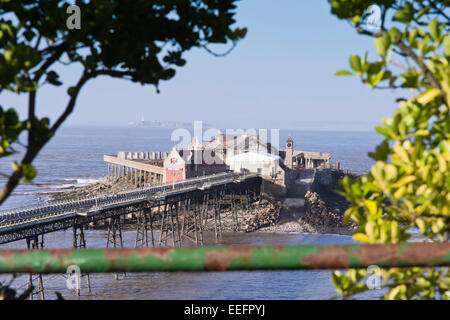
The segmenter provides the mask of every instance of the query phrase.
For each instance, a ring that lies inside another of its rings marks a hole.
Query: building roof
[[[314,159],[319,160],[324,160],[331,159],[331,154],[329,153],[319,152],[307,151],[297,150],[293,150],[293,157],[298,158],[296,157],[301,157]],[[286,156],[286,150],[284,149],[280,149],[279,153],[282,159],[283,157],[283,160]]]
[[[203,149],[225,149],[248,150],[266,150],[270,149],[274,153],[278,153],[278,150],[269,143],[266,143],[261,140],[259,134],[224,134],[219,131],[217,136],[203,144]]]
[[[218,135],[209,141],[205,142],[203,145],[204,148],[208,148],[220,146],[226,147],[228,142],[234,144],[236,140],[238,149],[241,145],[248,146],[250,140],[255,141],[261,144],[263,143],[259,140],[259,135],[255,134],[227,134],[219,133]]]
[[[186,164],[193,164],[194,161],[197,161],[202,160],[200,161],[202,162],[197,164],[206,165],[225,165],[225,163],[223,157],[220,153],[218,153],[213,150],[178,150],[178,154],[183,160]],[[196,153],[197,157],[201,157],[202,158],[196,160],[195,156],[194,158],[194,153]]]
[[[191,143],[188,147],[188,150],[201,150],[202,148],[202,144],[197,136],[194,136],[192,139]]]
[[[331,158],[331,154],[329,153],[320,152],[308,151],[294,150],[293,155],[295,157],[302,156],[306,158],[323,159],[329,159]]]
[[[271,161],[275,160],[279,160],[280,158],[279,156],[263,152],[249,151],[250,152],[241,153],[233,156],[227,157],[226,162],[229,163],[237,161],[248,162]]]

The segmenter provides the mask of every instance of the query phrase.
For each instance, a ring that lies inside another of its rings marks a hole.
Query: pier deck
[[[0,212],[0,244],[19,240],[55,231],[69,228],[74,224],[85,224],[95,221],[129,213],[138,210],[142,210],[141,206],[158,205],[163,201],[195,191],[204,193],[213,188],[220,186],[224,187],[230,184],[240,184],[259,177],[255,174],[251,175],[245,175],[233,173],[225,173],[190,179],[179,182],[168,184],[162,184],[129,190],[111,194],[105,194],[73,200],[50,202],[39,205]]]
[[[152,164],[150,160],[136,159],[124,159],[117,156],[109,155],[104,155],[104,161],[108,163],[108,176],[113,177],[126,177],[136,185],[140,185],[142,183],[146,183],[155,184],[163,182],[164,170],[163,166],[159,166]]]

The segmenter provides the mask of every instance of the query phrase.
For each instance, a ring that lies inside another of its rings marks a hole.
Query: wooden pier
[[[233,231],[242,231],[244,219],[238,214],[245,211],[253,201],[259,200],[262,180],[257,174],[245,175],[233,173],[227,173],[189,179],[180,182],[144,187],[112,194],[106,194],[74,200],[51,202],[38,206],[28,207],[0,213],[0,244],[26,239],[27,249],[45,249],[44,234],[63,230],[73,230],[73,248],[85,248],[87,243],[84,231],[90,226],[102,223],[106,231],[105,248],[123,248],[122,233],[124,221],[128,218],[134,219],[135,240],[134,248],[203,246],[205,232],[211,234],[217,243],[221,239],[223,231],[223,217],[225,213],[231,217]],[[44,282],[41,275],[29,274],[28,287],[35,287],[34,294],[44,299]],[[89,275],[83,274],[87,279],[87,290],[90,291]],[[120,279],[116,273],[115,280]],[[120,162],[121,166],[128,162]]]
[[[108,163],[108,177],[125,177],[129,181],[130,181],[136,186],[140,186],[143,184],[158,184],[163,182],[164,173],[164,169],[162,165],[151,164],[150,161],[141,159],[124,159],[117,156],[109,155],[104,155],[104,161]]]

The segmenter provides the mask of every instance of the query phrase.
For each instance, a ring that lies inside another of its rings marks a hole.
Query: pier
[[[238,216],[238,209],[245,210],[252,202],[260,198],[261,178],[255,174],[223,173],[209,176],[187,179],[182,181],[143,187],[111,194],[100,194],[96,196],[64,201],[53,201],[39,205],[0,212],[0,244],[24,240],[28,250],[45,248],[45,234],[62,230],[71,230],[73,234],[73,249],[86,248],[85,230],[90,226],[101,224],[107,231],[105,248],[123,248],[122,231],[125,218],[131,216],[136,220],[135,230],[136,234],[134,248],[204,246],[204,233],[211,231],[217,242],[222,236],[222,213],[228,212],[232,214],[233,231],[242,231],[243,218]],[[28,287],[34,286],[34,281],[38,283],[34,293],[44,300],[44,287],[41,275],[29,274]],[[206,230],[207,222],[213,225],[213,230]],[[90,293],[89,279],[88,288]]]
[[[104,161],[108,163],[108,177],[125,177],[135,185],[138,186],[144,183],[147,184],[158,184],[163,183],[164,169],[162,165],[162,161],[154,161],[152,162],[146,159],[128,159],[117,156],[109,155],[104,155]]]
[[[55,231],[67,229],[75,225],[79,228],[103,220],[116,220],[122,216],[133,213],[144,214],[155,213],[154,208],[158,210],[159,214],[174,210],[173,215],[178,219],[178,210],[182,202],[190,211],[194,210],[194,205],[219,206],[221,201],[226,201],[228,205],[234,206],[238,195],[244,195],[248,198],[250,193],[258,197],[261,180],[257,175],[245,175],[230,173],[209,176],[190,179],[170,184],[164,184],[124,191],[112,194],[105,194],[96,196],[64,201],[53,201],[39,205],[4,211],[0,212],[0,244],[26,239],[31,239]],[[199,214],[199,208],[195,208],[196,213]],[[217,215],[220,215],[220,210],[216,210]],[[233,198],[230,203],[229,197]]]
[[[284,149],[277,149],[269,143],[262,141],[258,134],[222,134],[219,129],[217,136],[208,141],[201,143],[197,137],[193,137],[191,143],[186,150],[178,150],[174,148],[168,152],[157,151],[119,152],[115,155],[103,155],[108,167],[107,172],[108,177],[119,177],[124,178],[136,186],[141,186],[182,181],[187,179],[232,171],[239,173],[257,173],[266,180],[269,180],[277,184],[285,195],[304,171],[325,170],[339,170],[339,163],[331,164],[331,153],[295,150],[292,138],[288,138]]]
[[[244,231],[244,214],[252,203],[260,200],[261,192],[279,196],[286,195],[288,189],[292,190],[302,176],[312,173],[316,178],[316,170],[330,170],[330,154],[294,150],[292,138],[286,142],[286,149],[278,151],[269,144],[262,143],[258,136],[219,134],[216,138],[202,145],[195,137],[187,150],[178,150],[174,148],[169,152],[120,152],[115,155],[104,155],[104,160],[107,164],[107,177],[131,182],[136,188],[113,193],[109,192],[63,201],[48,201],[39,205],[0,212],[0,245],[25,239],[27,250],[45,250],[45,234],[65,230],[72,231],[72,249],[85,249],[87,245],[85,231],[89,228],[102,228],[106,233],[104,249],[124,249],[122,231],[127,223],[132,222],[135,234],[134,248],[154,248],[163,249],[189,247],[204,247],[206,234],[217,243],[221,239],[225,225],[233,232]],[[35,287],[33,294],[45,298],[42,273],[29,272],[28,287]],[[330,185],[330,172],[321,171],[319,180]],[[86,272],[88,293],[91,289],[89,276]],[[212,145],[216,146],[214,150],[207,149]],[[116,272],[115,279],[120,279]]]

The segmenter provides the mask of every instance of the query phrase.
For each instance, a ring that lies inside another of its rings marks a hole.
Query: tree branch
[[[441,87],[439,82],[425,64],[414,51],[401,40],[397,40],[394,44],[401,49],[404,54],[414,60],[430,83],[432,87],[441,90]],[[373,37],[378,37],[383,35],[384,31],[379,32],[375,33],[371,32],[360,27],[356,29],[359,34],[367,35]]]
[[[50,139],[56,131],[67,118],[73,110],[75,105],[76,100],[81,89],[84,84],[90,79],[95,76],[84,72],[82,76],[79,80],[75,86],[65,110],[50,129],[47,137],[38,143],[34,140],[34,136],[32,137],[33,145],[29,145],[27,150],[25,154],[20,163],[25,165],[33,163],[32,162],[40,151]],[[23,170],[15,170],[9,178],[7,182],[0,191],[0,205],[6,200],[23,177]],[[30,97],[31,100],[31,94]]]
[[[443,11],[436,5],[435,1],[430,1],[430,4],[433,8],[437,10],[437,12],[450,22],[450,17],[446,15],[444,11]]]
[[[27,122],[28,136],[28,146],[29,148],[33,148],[34,144],[33,140],[34,138],[34,131],[35,113],[36,93],[36,91],[32,91],[29,93],[28,110],[28,118]]]
[[[232,51],[233,51],[236,46],[236,42],[233,42],[232,46],[226,51],[223,53],[217,53],[208,48],[206,45],[204,45],[200,46],[204,49],[210,54],[216,57],[223,57],[227,55]]]
[[[84,72],[82,76],[79,80],[76,85],[73,89],[74,90],[71,94],[71,97],[67,106],[63,113],[60,116],[50,129],[50,132],[52,136],[56,131],[72,112],[75,106],[76,100],[81,89],[86,82],[90,79],[94,77],[95,77],[88,73]],[[46,139],[47,143],[48,139]]]
[[[436,79],[434,75],[428,68],[425,64],[410,47],[406,45],[400,40],[395,43],[405,54],[413,59],[417,64],[425,75],[428,80],[433,88],[435,88],[441,90],[441,86],[437,79]]]

